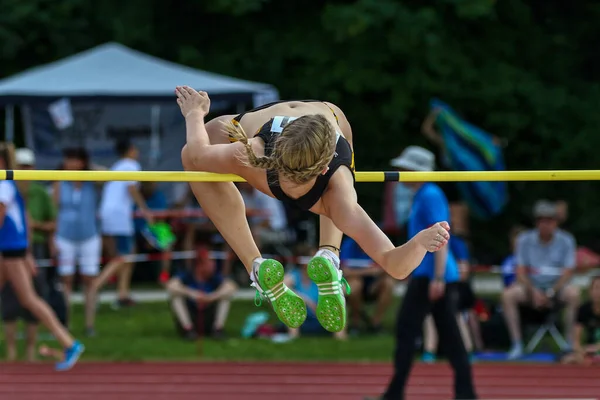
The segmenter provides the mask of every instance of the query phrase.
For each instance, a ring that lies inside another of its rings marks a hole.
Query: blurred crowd
[[[106,283],[116,283],[117,298],[113,306],[117,309],[135,306],[130,293],[135,260],[144,259],[135,273],[140,280],[157,280],[168,293],[177,331],[183,338],[194,341],[199,335],[225,339],[231,301],[239,288],[249,286],[248,274],[198,205],[187,184],[175,185],[168,192],[153,182],[116,181],[103,183],[60,181],[47,186],[37,182],[20,181],[17,185],[27,205],[32,240],[31,251],[39,266],[33,277],[37,290],[49,303],[66,325],[70,324],[71,293],[78,286],[85,297],[86,335],[95,336],[95,315],[98,293]],[[569,362],[582,362],[584,355],[600,351],[600,280],[593,279],[588,302],[584,299],[581,288],[571,283],[578,265],[576,240],[563,226],[568,217],[566,203],[541,200],[532,207],[532,227],[517,226],[497,238],[511,243],[512,253],[507,255],[499,270],[505,286],[500,298],[492,301],[477,297],[473,288],[474,268],[470,242],[469,209],[450,184],[441,187],[449,203],[452,232],[449,248],[457,269],[457,319],[466,349],[472,353],[494,347],[510,346],[508,359],[520,358],[536,344],[524,345],[522,324],[546,327]],[[290,208],[242,182],[238,186],[246,205],[249,221],[259,247],[266,253],[276,254],[288,266],[286,284],[306,300],[309,319],[297,330],[288,330],[281,326],[269,326],[260,314],[248,316],[244,336],[284,336],[289,340],[302,335],[328,335],[316,320],[315,313],[318,291],[296,256],[313,255],[317,244],[317,221],[313,216]],[[346,330],[335,335],[340,341],[350,336],[382,333],[398,283],[376,266],[352,239],[345,237],[341,249],[341,261],[351,292],[348,297],[349,323]],[[397,242],[405,237],[407,221],[414,207],[415,191],[400,182],[386,183],[382,228]],[[27,359],[35,359],[36,320],[21,309],[9,283],[1,289],[2,317],[9,361],[16,359],[16,319],[23,318],[27,323]],[[398,170],[435,171],[435,155],[425,148],[410,146],[389,164]],[[427,317],[423,326],[423,333],[418,343],[424,361],[433,362],[442,354],[432,317]],[[113,171],[139,171],[138,150],[130,141],[121,141],[115,146],[120,159],[108,168]],[[93,164],[84,148],[67,148],[58,170],[84,170],[105,169]],[[177,238],[175,245],[167,249],[157,247],[147,236],[147,227],[159,220],[167,222]],[[34,169],[36,156],[30,149],[15,149],[12,169]],[[184,251],[187,256],[178,261],[170,256],[172,251]],[[435,143],[438,139],[430,128],[423,131]],[[558,324],[558,314],[563,314],[563,324]],[[562,335],[555,326],[562,326]]]

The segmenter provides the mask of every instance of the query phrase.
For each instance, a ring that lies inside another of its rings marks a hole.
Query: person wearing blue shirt
[[[393,291],[395,280],[386,274],[380,267],[376,265],[352,238],[346,236],[342,242],[340,253],[340,259],[346,279],[351,288],[351,292],[348,298],[350,317],[350,334],[357,332],[361,319],[365,320],[369,333],[379,333],[382,329],[382,322],[393,298]],[[363,312],[363,306],[365,302],[376,302],[375,312],[372,317]]]
[[[476,399],[470,362],[456,320],[455,289],[450,284],[459,281],[459,272],[456,259],[445,245],[438,252],[426,254],[422,262],[411,274],[398,316],[396,327],[396,349],[394,359],[394,374],[385,393],[381,399],[390,400],[403,399],[406,384],[414,358],[416,340],[420,333],[427,313],[432,313],[439,335],[440,341],[455,373],[455,399]],[[405,184],[415,192],[407,226],[408,237],[412,238],[422,230],[441,221],[450,220],[448,201],[440,187],[433,183],[412,182]],[[407,171],[434,171],[435,157],[432,152],[418,146],[409,146],[394,161],[395,167]]]
[[[25,203],[14,181],[10,180],[0,181],[0,254],[2,259],[0,276],[10,282],[21,305],[33,314],[56,338],[64,348],[64,359],[56,364],[55,368],[60,371],[70,369],[77,361],[84,350],[83,345],[74,339],[68,331],[60,322],[53,311],[47,303],[43,301],[35,291],[31,275],[36,273],[35,262],[29,250],[29,237],[30,233],[26,213]],[[14,159],[12,155],[13,147],[5,147],[0,157],[0,169],[11,169],[10,160]]]
[[[177,329],[181,335],[190,340],[196,339],[200,335],[209,335],[219,339],[224,337],[223,331],[229,311],[231,298],[238,288],[234,282],[218,273],[215,260],[211,256],[208,248],[204,245],[200,245],[197,249],[196,264],[192,270],[186,270],[176,275],[167,282],[166,287],[170,297],[170,304],[174,314]]]

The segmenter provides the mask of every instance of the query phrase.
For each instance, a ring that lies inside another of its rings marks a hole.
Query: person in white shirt
[[[100,205],[99,213],[101,229],[107,251],[112,260],[105,267],[101,273],[94,281],[91,286],[92,293],[95,299],[98,291],[115,273],[119,273],[118,288],[118,306],[129,306],[133,303],[129,296],[130,282],[134,266],[123,258],[134,253],[134,217],[133,212],[134,204],[138,206],[148,223],[152,224],[152,217],[140,192],[138,182],[130,181],[111,181],[106,183],[103,189]],[[117,142],[116,150],[121,158],[112,166],[111,171],[140,171],[141,167],[137,160],[139,154],[137,149],[128,139]]]

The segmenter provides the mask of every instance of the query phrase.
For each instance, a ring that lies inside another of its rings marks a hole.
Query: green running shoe
[[[256,288],[255,305],[259,307],[262,303],[261,295],[268,299],[271,303],[279,319],[286,325],[291,328],[298,328],[303,324],[307,316],[307,309],[304,300],[296,294],[284,284],[284,269],[281,263],[275,260],[267,259],[262,262],[258,267],[254,266],[254,272],[257,282],[252,283],[252,286]]]
[[[342,275],[342,271],[335,266],[329,259],[319,256],[315,256],[309,261],[307,269],[308,275],[313,282],[317,285],[319,294],[316,312],[317,318],[321,325],[329,332],[340,332],[345,328],[347,319],[346,302],[342,287],[345,287],[347,294],[350,294],[350,286]]]

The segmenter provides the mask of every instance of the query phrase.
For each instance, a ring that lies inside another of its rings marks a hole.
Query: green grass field
[[[374,336],[363,336],[345,341],[338,341],[329,337],[303,338],[290,342],[278,344],[266,339],[241,339],[240,332],[244,320],[250,313],[258,311],[270,311],[268,304],[258,308],[250,301],[237,301],[232,304],[230,316],[226,329],[229,339],[224,341],[205,339],[194,342],[187,342],[177,336],[170,311],[166,303],[140,303],[133,308],[114,311],[107,305],[103,305],[98,312],[97,323],[97,338],[87,338],[83,336],[83,310],[81,306],[74,306],[73,314],[72,332],[86,344],[85,360],[127,361],[155,360],[172,361],[187,360],[324,360],[385,361],[390,360],[393,349],[393,340],[390,333]],[[390,310],[386,324],[387,332],[391,332],[392,323],[396,304]],[[0,358],[5,354],[3,339],[0,343]],[[276,317],[272,313],[270,323],[276,324]],[[47,342],[54,347],[59,347],[56,342]],[[20,342],[20,355],[22,355],[23,341]]]

